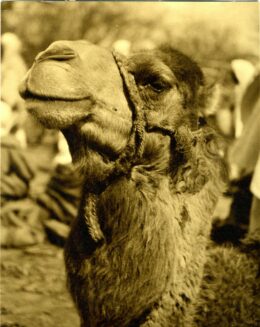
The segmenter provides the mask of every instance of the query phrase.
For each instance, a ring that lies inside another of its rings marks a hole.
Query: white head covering
[[[114,50],[126,56],[128,56],[130,52],[131,46],[131,42],[127,40],[123,39],[118,39],[120,40],[115,41],[112,47],[113,47]]]

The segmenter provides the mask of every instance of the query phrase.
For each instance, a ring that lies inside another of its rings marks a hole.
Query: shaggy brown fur
[[[47,126],[61,129],[68,140],[74,163],[84,175],[86,180],[78,216],[72,226],[65,250],[65,258],[69,288],[82,320],[82,327],[126,327],[133,326],[152,327],[193,326],[206,258],[206,248],[211,226],[211,215],[218,197],[223,188],[223,169],[216,145],[216,137],[213,130],[206,126],[199,126],[199,111],[208,104],[208,92],[201,69],[190,59],[178,51],[168,48],[135,54],[119,63],[114,58],[110,52],[85,42],[60,41],[53,44],[38,56],[21,91],[27,102],[27,109]],[[122,75],[123,69],[135,83],[135,90],[130,90]],[[145,132],[137,134],[136,121],[140,123],[144,119]],[[134,105],[142,104],[143,116],[136,118],[137,110]],[[128,97],[133,93],[139,104]],[[118,161],[121,166],[119,173],[115,173]],[[126,155],[126,151],[140,155],[134,156]],[[142,136],[136,144],[136,135]]]

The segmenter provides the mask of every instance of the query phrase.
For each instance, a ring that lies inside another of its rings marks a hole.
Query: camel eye
[[[141,71],[141,73],[137,73],[134,75],[136,83],[141,89],[147,91],[152,95],[151,93],[161,93],[170,89],[173,85],[172,86],[172,81],[164,77],[160,74],[156,73],[152,73],[149,71]]]
[[[150,88],[156,92],[160,93],[166,89],[169,88],[165,85],[166,84],[160,81],[154,81],[152,82],[151,82],[148,84]]]
[[[146,81],[146,87],[150,88],[153,91],[157,93],[161,93],[167,90],[172,86],[164,80],[157,77],[158,78],[152,78]]]

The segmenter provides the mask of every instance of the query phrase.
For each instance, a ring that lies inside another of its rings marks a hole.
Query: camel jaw
[[[25,104],[27,111],[35,117],[44,127],[52,129],[57,129],[61,130],[67,128],[80,122],[86,120],[89,115],[89,111],[93,104],[93,101],[87,98],[80,100],[71,100],[55,98],[51,98],[47,96],[39,96],[27,90],[23,92],[20,92],[22,97],[25,99]]]

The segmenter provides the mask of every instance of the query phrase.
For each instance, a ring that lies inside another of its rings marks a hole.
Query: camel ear
[[[218,84],[207,85],[203,88],[205,88],[204,92],[205,96],[205,105],[203,109],[203,112],[206,117],[208,116],[215,115],[219,107],[221,95],[221,88],[220,84],[216,83]]]
[[[202,100],[201,113],[206,117],[211,115],[215,115],[219,106],[221,97],[221,85],[219,82],[219,78],[215,75],[217,75],[217,71],[210,69],[203,69],[204,79],[205,80],[204,84],[201,88],[200,93]]]

